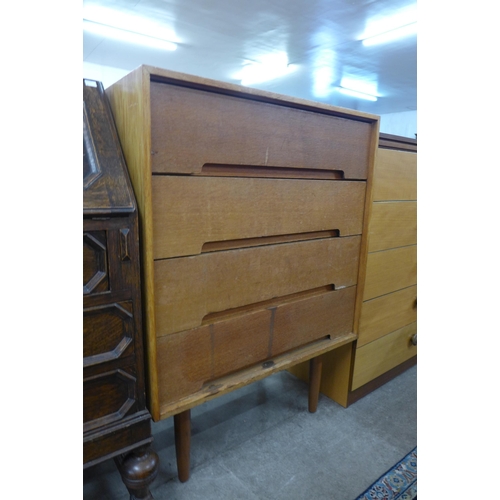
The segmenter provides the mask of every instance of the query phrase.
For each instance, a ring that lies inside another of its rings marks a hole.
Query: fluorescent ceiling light
[[[249,63],[244,66],[241,71],[234,76],[234,78],[241,81],[241,84],[247,86],[275,79],[286,75],[296,70],[298,65],[289,64],[287,54],[285,53],[277,53],[275,54],[270,54],[260,57],[258,61]]]
[[[160,49],[173,51],[177,49],[177,44],[170,41],[142,34],[87,20],[84,19],[84,30],[101,36],[127,42],[134,44],[147,46]]]
[[[417,22],[414,22],[370,37],[363,39],[362,43],[365,46],[370,46],[385,43],[409,36],[417,33]]]
[[[371,101],[377,101],[378,97],[373,95],[368,94],[351,89],[350,89],[343,87],[337,87],[337,90],[342,93],[349,96],[363,99]]]
[[[325,66],[316,68],[313,71],[313,87],[312,91],[314,96],[318,98],[326,98],[331,94],[332,90],[332,84],[334,80],[334,72],[332,67]]]

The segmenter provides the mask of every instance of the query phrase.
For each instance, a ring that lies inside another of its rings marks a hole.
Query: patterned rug
[[[417,446],[412,451],[371,485],[363,494],[359,496],[356,500],[413,500],[417,499]]]

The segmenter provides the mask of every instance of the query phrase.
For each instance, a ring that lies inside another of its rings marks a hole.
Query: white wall
[[[397,135],[414,139],[416,138],[415,134],[417,133],[417,110],[381,115],[380,128],[380,132],[395,135]]]
[[[103,66],[96,64],[90,63],[83,61],[83,78],[100,81],[105,89],[119,80],[130,72],[129,70],[120,69],[107,66]]]

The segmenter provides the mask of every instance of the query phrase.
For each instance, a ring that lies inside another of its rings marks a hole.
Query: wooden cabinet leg
[[[313,413],[316,412],[318,404],[320,388],[321,377],[322,367],[322,361],[320,357],[315,357],[310,360],[309,369],[309,389],[308,406],[309,412]]]
[[[143,447],[135,450],[128,454],[116,458],[115,462],[121,475],[122,479],[130,494],[130,500],[154,500],[149,490],[149,487],[156,477],[158,472],[158,467],[159,461],[158,456],[150,447]]]
[[[191,415],[190,410],[187,410],[174,416],[174,427],[178,477],[181,482],[185,482],[189,479],[190,471],[190,453],[191,431]]]

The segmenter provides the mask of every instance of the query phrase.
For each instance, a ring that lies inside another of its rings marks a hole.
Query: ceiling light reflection
[[[127,42],[138,45],[143,45],[160,49],[174,51],[178,45],[172,42],[136,33],[89,21],[84,20],[84,30],[101,36]]]
[[[283,52],[261,56],[257,61],[250,62],[243,67],[241,71],[234,75],[234,78],[241,81],[241,84],[247,86],[275,79],[286,75],[296,70],[298,66],[293,64],[289,64],[287,54]]]
[[[381,34],[364,39],[362,42],[364,46],[370,46],[385,43],[409,36],[417,33],[417,23],[415,22],[389,31]]]
[[[364,45],[372,45],[386,42],[411,35],[416,33],[417,25],[417,5],[414,3],[390,15],[384,15],[371,18],[367,21],[364,32],[357,39],[362,40]]]
[[[364,71],[360,73],[358,69],[351,67],[345,67],[343,70],[344,74],[341,79],[339,87],[365,94],[378,97],[378,79],[376,74]]]
[[[319,99],[326,98],[332,93],[333,89],[332,87],[336,77],[335,72],[336,54],[332,48],[335,44],[335,40],[330,27],[326,25],[321,27],[311,36],[312,56],[312,93],[314,97]]]
[[[342,87],[337,87],[337,90],[342,93],[349,96],[366,100],[373,101],[378,101],[378,97],[373,95],[367,94],[363,92],[360,92],[355,90]]]
[[[334,79],[334,72],[332,67],[326,66],[321,67],[313,69],[313,87],[312,91],[314,96],[318,98],[323,98],[327,97],[331,94],[332,90],[332,86]]]

